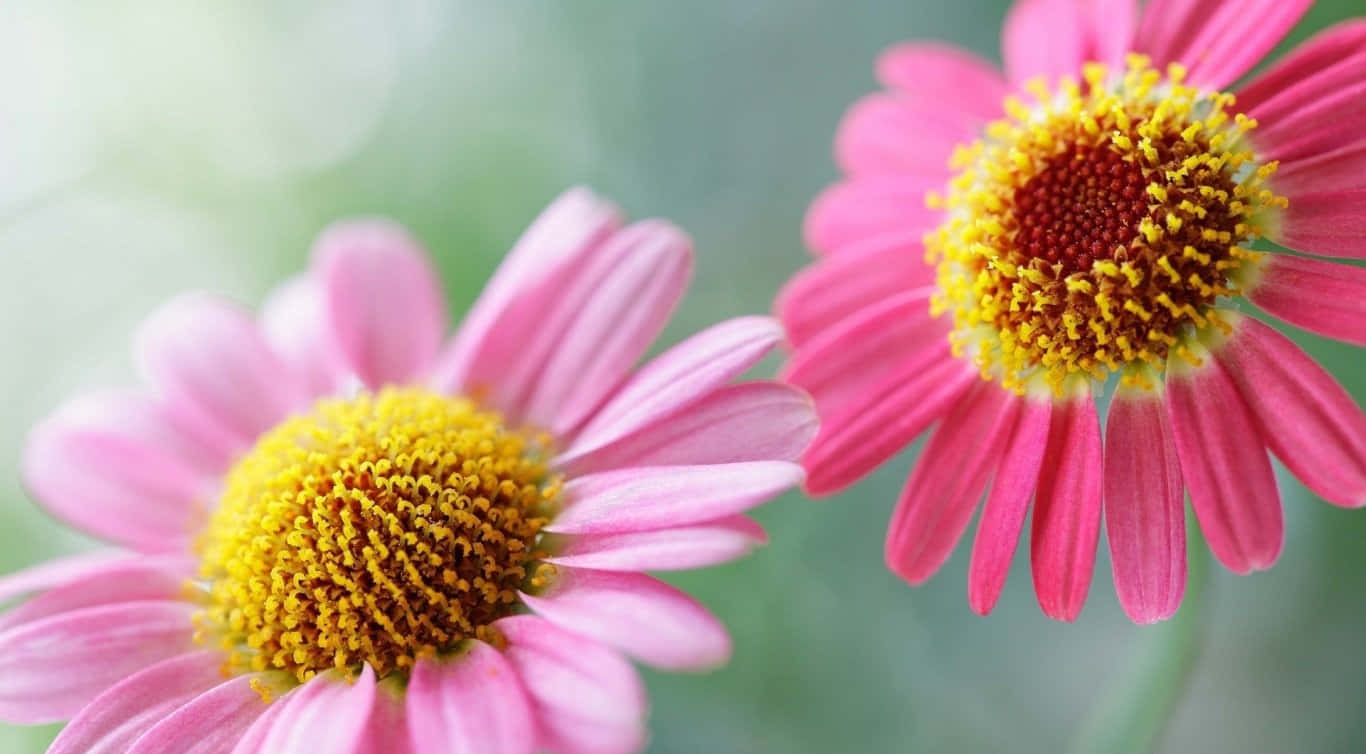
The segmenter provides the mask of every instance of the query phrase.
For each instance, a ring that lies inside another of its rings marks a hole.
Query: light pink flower
[[[40,593],[0,617],[0,718],[21,724],[71,720],[50,752],[398,753],[629,752],[644,746],[645,695],[628,656],[666,670],[704,669],[726,662],[732,648],[726,630],[708,610],[677,589],[641,572],[697,568],[742,556],[766,536],[743,512],[800,482],[796,460],[816,430],[811,402],[795,388],[766,380],[730,384],[782,338],[777,322],[759,317],[734,319],[699,333],[635,369],[685,291],[692,263],[689,239],[667,222],[648,220],[622,228],[616,208],[579,189],[559,198],[522,236],[450,341],[445,341],[446,303],[424,251],[401,229],[380,221],[339,224],[319,237],[309,271],[272,294],[259,317],[207,294],[180,297],[149,318],[137,336],[137,356],[150,389],[89,395],[70,402],[34,430],[24,460],[24,479],[36,497],[64,521],[128,549],[53,561],[0,580],[0,598]]]
[[[823,427],[804,459],[811,494],[832,494],[866,475],[938,423],[893,513],[886,544],[887,565],[912,584],[926,580],[945,562],[985,497],[969,569],[969,604],[986,615],[998,599],[1031,499],[1034,503],[1030,551],[1036,593],[1044,613],[1066,621],[1078,616],[1089,588],[1103,509],[1118,593],[1126,613],[1138,623],[1165,619],[1178,608],[1185,585],[1185,492],[1215,556],[1236,573],[1268,568],[1281,552],[1284,523],[1268,450],[1325,500],[1349,508],[1366,504],[1366,418],[1340,386],[1282,334],[1232,308],[1245,298],[1282,321],[1344,341],[1366,345],[1366,270],[1316,258],[1366,256],[1366,21],[1354,20],[1326,30],[1246,82],[1235,86],[1287,33],[1311,3],[1306,0],[1090,0],[1018,0],[1005,18],[1004,71],[961,50],[935,43],[903,43],[882,54],[875,67],[887,91],[868,96],[850,108],[835,138],[835,157],[846,176],[813,201],[804,232],[819,259],[788,283],[776,305],[795,349],[783,375],[814,396]],[[1095,400],[1111,377],[1118,378],[1103,433]],[[1312,256],[1259,252],[1246,247],[1261,237]]]

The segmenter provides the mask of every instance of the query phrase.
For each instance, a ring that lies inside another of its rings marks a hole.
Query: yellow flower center
[[[303,681],[328,668],[353,669],[367,661],[380,676],[409,669],[417,658],[448,649],[469,637],[488,638],[490,622],[511,612],[537,553],[538,536],[556,502],[560,483],[547,469],[545,442],[507,428],[498,414],[482,411],[468,401],[410,389],[388,389],[352,398],[320,400],[309,414],[289,419],[262,437],[227,475],[221,501],[199,545],[208,601],[198,620],[199,630],[231,651],[230,664],[241,670],[284,669]]]
[[[1276,163],[1258,164],[1244,137],[1257,123],[1228,109],[1235,103],[1232,94],[1203,92],[1183,84],[1184,70],[1174,63],[1164,76],[1135,55],[1122,75],[1096,63],[1085,67],[1083,83],[1064,77],[1054,93],[1041,81],[1029,84],[1037,104],[1006,99],[1007,117],[988,126],[983,139],[956,151],[951,164],[958,171],[945,196],[931,196],[930,203],[947,211],[945,223],[926,238],[928,260],[937,267],[939,290],[931,303],[935,314],[952,313],[954,350],[975,360],[985,376],[1017,391],[1045,385],[1060,394],[1074,380],[1105,380],[1112,371],[1134,384],[1149,384],[1172,356],[1195,361],[1186,344],[1196,331],[1211,326],[1225,327],[1213,309],[1218,298],[1236,296],[1260,254],[1245,248],[1275,222],[1286,202],[1264,186]]]

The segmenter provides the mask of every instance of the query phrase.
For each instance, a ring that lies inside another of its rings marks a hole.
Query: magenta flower
[[[1366,417],[1339,385],[1282,334],[1231,308],[1243,297],[1283,321],[1338,339],[1366,345],[1366,270],[1309,257],[1256,251],[1248,245],[1263,238],[1315,256],[1366,258],[1366,25],[1360,19],[1331,28],[1228,94],[1297,21],[1310,2],[1192,0],[1112,1],[1020,0],[1003,28],[1004,75],[968,53],[933,43],[901,43],[879,58],[877,72],[888,89],[854,104],[838,131],[834,153],[847,177],[817,197],[806,218],[806,238],[821,257],[786,286],[777,304],[795,350],[784,377],[813,393],[823,428],[804,458],[809,492],[829,495],[861,478],[939,422],[893,513],[886,544],[887,565],[912,584],[926,580],[945,562],[985,496],[969,569],[969,604],[986,615],[999,596],[1032,497],[1034,504],[1030,551],[1036,593],[1046,615],[1074,620],[1088,594],[1103,506],[1119,599],[1135,622],[1161,621],[1177,610],[1185,585],[1184,492],[1218,560],[1238,573],[1270,567],[1283,546],[1282,510],[1267,450],[1327,501],[1352,508],[1366,504]],[[1111,377],[1117,383],[1103,437],[1094,399]]]
[[[0,718],[25,724],[71,719],[50,752],[403,753],[630,752],[644,745],[645,700],[640,680],[624,655],[663,669],[704,669],[727,661],[731,644],[720,622],[689,596],[641,571],[687,569],[738,558],[765,537],[744,511],[799,483],[797,459],[816,429],[809,399],[794,388],[766,380],[729,384],[782,338],[777,322],[764,318],[733,319],[690,338],[637,369],[632,367],[660,332],[686,287],[691,267],[690,243],[678,229],[656,220],[621,228],[615,208],[578,189],[557,200],[524,234],[448,344],[443,345],[445,303],[425,255],[403,230],[377,221],[339,225],[319,238],[310,270],[272,295],[259,318],[204,294],[179,298],[151,317],[137,336],[137,354],[151,390],[83,396],[35,429],[23,462],[27,486],[58,517],[128,550],[56,561],[3,579],[0,597],[42,592],[0,618]]]

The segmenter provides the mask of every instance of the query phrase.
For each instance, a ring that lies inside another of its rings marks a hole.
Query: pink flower
[[[1184,497],[1187,491],[1209,545],[1221,562],[1239,574],[1271,566],[1282,548],[1283,516],[1268,449],[1326,501],[1351,508],[1366,504],[1366,417],[1341,387],[1282,334],[1234,309],[1244,297],[1278,319],[1333,338],[1366,345],[1366,270],[1316,258],[1366,256],[1366,22],[1354,20],[1323,32],[1241,86],[1233,87],[1296,23],[1309,1],[1153,0],[1020,0],[1005,19],[1004,74],[966,52],[934,43],[903,43],[878,59],[877,73],[888,89],[852,106],[835,139],[835,156],[846,177],[816,198],[806,218],[805,236],[820,258],[787,285],[776,305],[795,349],[784,378],[812,392],[823,427],[804,459],[811,494],[829,494],[849,486],[938,423],[895,508],[885,545],[888,567],[915,585],[942,566],[985,497],[969,569],[969,604],[986,615],[999,597],[1031,498],[1034,503],[1030,552],[1036,593],[1046,615],[1074,620],[1088,593],[1103,508],[1120,600],[1132,620],[1152,623],[1175,613],[1186,583]],[[1117,382],[1103,434],[1095,400],[1111,377]],[[1312,256],[1254,251],[1247,245],[1266,238]]]
[[[443,343],[446,305],[426,255],[403,230],[382,222],[343,223],[320,236],[309,272],[278,289],[257,318],[227,302],[200,294],[177,299],[150,318],[137,336],[137,355],[151,390],[85,395],[35,428],[24,459],[26,484],[54,514],[127,550],[55,561],[0,580],[0,598],[42,592],[0,618],[0,718],[24,724],[72,719],[50,752],[338,752],[629,752],[644,745],[645,700],[640,680],[625,655],[663,669],[704,669],[726,662],[732,645],[720,622],[694,599],[641,571],[688,569],[738,558],[764,539],[764,531],[743,512],[800,482],[796,461],[816,429],[810,401],[794,388],[765,380],[729,384],[782,338],[776,321],[755,317],[722,322],[634,369],[686,289],[691,266],[690,241],[672,225],[649,220],[622,228],[616,209],[580,189],[558,199],[524,234],[449,342]]]

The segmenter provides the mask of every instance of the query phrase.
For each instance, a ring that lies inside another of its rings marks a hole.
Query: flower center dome
[[[1231,112],[1232,94],[1203,92],[1183,84],[1184,69],[1174,63],[1164,76],[1135,55],[1122,75],[1098,64],[1086,66],[1083,84],[1064,77],[1054,93],[1039,81],[1029,85],[1038,102],[1031,107],[1008,97],[1006,118],[987,127],[983,139],[956,151],[951,164],[957,172],[944,197],[931,196],[931,204],[948,210],[945,222],[926,238],[928,259],[937,266],[939,289],[932,303],[935,314],[952,313],[954,349],[976,360],[984,375],[1020,392],[1036,382],[1060,392],[1073,377],[1104,380],[1112,371],[1144,383],[1174,355],[1194,360],[1184,341],[1197,329],[1222,324],[1213,310],[1218,298],[1236,296],[1259,254],[1246,248],[1287,203],[1264,186],[1276,164],[1258,164],[1244,137],[1256,122]]]
[[[482,411],[469,401],[411,389],[387,389],[350,398],[321,400],[308,414],[288,419],[265,435],[227,474],[221,502],[199,544],[208,599],[197,626],[231,652],[230,664],[241,670],[283,669],[302,681],[330,668],[354,668],[367,661],[379,676],[409,669],[418,657],[453,648],[462,639],[488,636],[488,624],[512,611],[536,553],[538,535],[556,501],[560,483],[548,471],[544,442],[507,428],[498,414]]]

